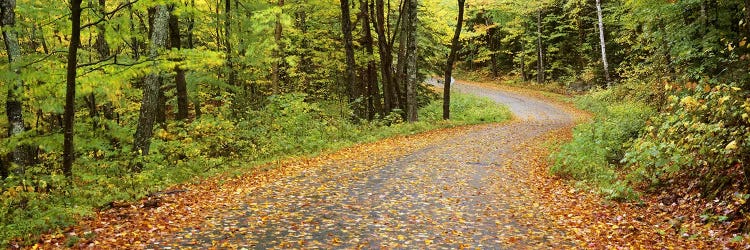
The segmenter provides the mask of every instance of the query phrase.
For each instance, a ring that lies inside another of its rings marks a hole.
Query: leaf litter
[[[117,248],[144,249],[228,248],[233,249],[266,248],[502,248],[510,249],[525,248],[620,248],[713,248],[718,244],[705,238],[682,237],[669,221],[669,213],[654,214],[652,207],[610,202],[590,192],[573,188],[567,181],[548,175],[549,143],[558,143],[570,139],[573,120],[550,120],[516,120],[505,123],[442,129],[409,136],[396,137],[359,145],[316,157],[288,159],[239,176],[219,176],[191,184],[178,185],[158,196],[149,197],[139,202],[101,211],[62,232],[45,235],[34,248],[64,248],[71,237],[83,236],[71,247],[101,249]],[[550,104],[558,112],[579,118],[586,115],[567,106]],[[495,92],[494,88],[483,86],[484,91]]]

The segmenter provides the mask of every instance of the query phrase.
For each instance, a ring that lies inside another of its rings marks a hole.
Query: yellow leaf
[[[403,241],[405,240],[405,236],[401,235],[399,235],[397,236],[398,240]]]
[[[726,144],[725,150],[731,151],[736,149],[738,148],[736,140],[735,140],[731,142],[727,145]]]

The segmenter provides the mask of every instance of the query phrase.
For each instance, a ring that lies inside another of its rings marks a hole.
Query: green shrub
[[[576,106],[594,112],[595,116],[592,122],[579,125],[574,128],[572,141],[562,146],[559,151],[553,154],[554,164],[551,168],[552,173],[588,183],[597,187],[599,192],[604,194],[613,199],[630,199],[636,196],[624,181],[620,180],[619,174],[620,166],[619,162],[623,158],[629,142],[639,136],[649,117],[653,114],[654,110],[645,104],[633,101],[618,101],[612,100],[612,90],[599,90],[576,99]]]
[[[739,84],[726,84],[704,83],[691,90],[673,92],[663,113],[652,118],[650,125],[646,127],[644,136],[639,138],[627,152],[624,161],[632,167],[630,178],[636,181],[646,181],[657,185],[665,180],[683,174],[692,179],[698,179],[704,191],[714,193],[733,184],[747,184],[750,173],[750,122],[750,90],[741,88]]]

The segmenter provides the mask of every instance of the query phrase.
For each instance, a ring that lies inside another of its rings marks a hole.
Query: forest
[[[364,143],[440,129],[512,120],[509,110],[485,98],[449,90],[452,78],[541,91],[588,113],[542,160],[551,162],[545,174],[611,202],[623,204],[678,204],[682,209],[668,221],[674,229],[661,235],[707,242],[717,239],[725,246],[750,243],[750,74],[750,2],[733,0],[277,0],[0,0],[0,21],[4,43],[0,73],[0,101],[6,105],[0,113],[0,141],[0,247],[28,247],[101,211],[146,199],[169,188],[225,175],[239,176],[290,158],[314,157]],[[85,238],[81,235],[67,241],[69,248]],[[447,84],[440,90],[427,83],[437,81]]]

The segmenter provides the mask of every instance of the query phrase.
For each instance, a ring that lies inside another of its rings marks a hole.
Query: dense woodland
[[[736,203],[722,220],[747,220],[750,177],[750,44],[750,5],[747,1],[565,0],[339,0],[87,0],[0,0],[0,16],[4,45],[1,78],[4,108],[0,125],[8,131],[1,135],[0,246],[18,237],[29,239],[35,234],[69,224],[96,209],[112,206],[114,201],[131,200],[199,175],[229,171],[249,162],[266,162],[292,155],[303,155],[410,130],[408,122],[424,130],[440,119],[438,97],[423,81],[429,77],[450,75],[454,58],[461,75],[495,78],[510,84],[524,83],[572,92],[591,90],[590,94],[575,99],[578,105],[595,113],[594,120],[575,129],[573,141],[554,155],[553,173],[586,183],[612,199],[634,200],[640,194],[678,187],[701,193],[704,200],[719,198]]]

